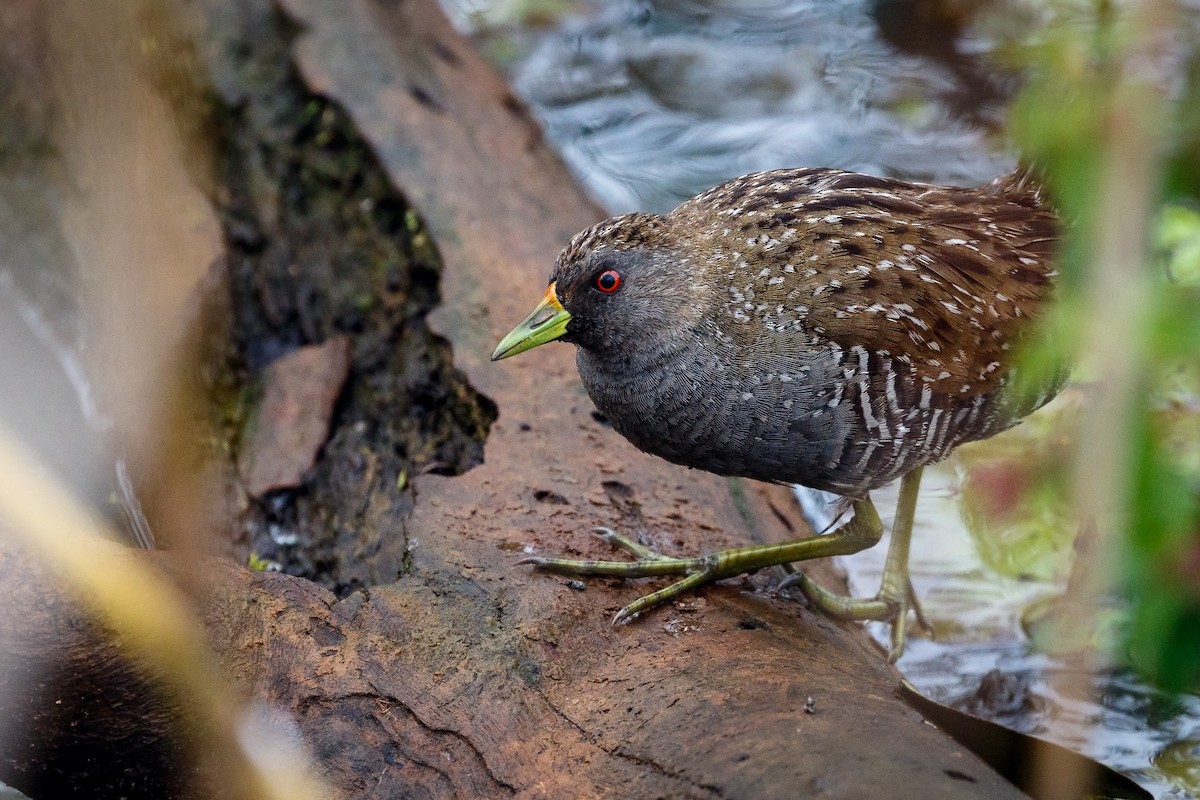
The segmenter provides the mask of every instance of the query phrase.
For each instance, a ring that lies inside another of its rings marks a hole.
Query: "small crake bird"
[[[1054,396],[1064,381],[1063,371],[1018,375],[1014,354],[1053,300],[1058,219],[1020,172],[978,189],[939,187],[825,169],[785,169],[735,178],[685,202],[667,215],[637,213],[610,218],[577,235],[559,256],[541,304],[499,343],[491,359],[502,359],[556,339],[575,344],[582,384],[611,425],[640,449],[679,464],[727,475],[798,484],[841,494],[853,502],[854,518],[831,533],[781,544],[735,548],[696,558],[668,558],[612,532],[605,538],[638,559],[631,562],[584,561],[539,557],[523,561],[559,573],[632,577],[681,574],[684,578],[627,606],[616,615],[616,623],[703,584],[773,565],[860,551],[879,542],[883,527],[868,492],[902,476],[899,504],[879,595],[870,599],[842,598],[798,574],[794,580],[813,605],[837,617],[891,622],[893,661],[903,651],[908,611],[920,614],[908,575],[909,543],[921,471],[964,442],[987,438],[1011,426]]]

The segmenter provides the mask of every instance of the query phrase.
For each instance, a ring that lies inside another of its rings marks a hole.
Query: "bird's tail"
[[[1032,207],[1044,207],[1048,205],[1044,190],[1044,175],[1041,169],[1034,165],[1022,162],[1011,172],[992,181],[986,188],[996,195],[1001,195],[1013,202]]]

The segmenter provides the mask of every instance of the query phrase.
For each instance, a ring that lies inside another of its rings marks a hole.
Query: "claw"
[[[614,616],[611,622],[611,626],[615,627],[629,623],[635,620],[640,614],[637,612],[630,612],[628,605],[618,611]]]
[[[777,584],[774,591],[778,593],[803,583],[807,579],[803,572],[792,572]]]
[[[910,580],[908,584],[908,599],[909,607],[913,612],[916,621],[919,628],[931,639],[935,638],[935,630],[923,611],[922,605],[917,596]]]

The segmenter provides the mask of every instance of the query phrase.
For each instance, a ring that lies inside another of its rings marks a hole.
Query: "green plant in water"
[[[966,445],[957,452],[956,461],[961,480],[960,510],[982,560],[997,573],[1012,579],[1065,580],[1071,567],[1072,546],[1079,522],[1069,502],[1066,481],[1082,393],[1069,389],[1056,401],[1015,428],[991,439]]]

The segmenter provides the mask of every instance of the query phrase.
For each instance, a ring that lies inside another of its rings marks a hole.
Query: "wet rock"
[[[350,369],[350,341],[345,337],[334,337],[323,344],[304,347],[276,360],[263,371],[264,390],[256,421],[252,425],[241,454],[239,467],[249,495],[260,498],[270,491],[301,486],[321,447],[327,440],[335,402],[344,385]]]

